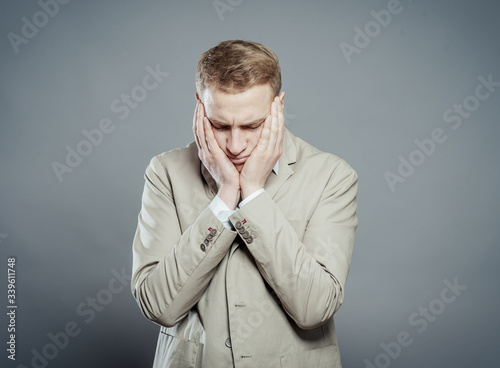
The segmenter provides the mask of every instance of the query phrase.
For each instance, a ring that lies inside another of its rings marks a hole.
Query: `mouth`
[[[238,158],[233,158],[229,156],[227,157],[230,159],[232,163],[236,165],[237,164],[242,164],[246,161],[249,156],[246,156]]]

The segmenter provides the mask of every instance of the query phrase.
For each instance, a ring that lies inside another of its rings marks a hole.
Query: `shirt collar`
[[[279,165],[279,157],[278,159],[274,167],[273,166],[273,171],[274,171],[276,175],[278,175]]]

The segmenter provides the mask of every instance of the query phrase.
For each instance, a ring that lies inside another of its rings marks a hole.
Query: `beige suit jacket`
[[[342,304],[357,224],[356,208],[357,174],[346,162],[333,154],[322,152],[285,129],[283,152],[279,160],[278,176],[272,171],[265,184],[265,191],[231,214],[229,219],[236,230],[227,229],[208,207],[217,192],[216,183],[199,159],[194,141],[185,148],[172,150],[153,157],[145,172],[145,184],[133,249],[133,273],[131,287],[142,313],[161,327],[153,367],[201,367],[205,368],[244,367],[283,367],[292,368],[341,367],[333,315]]]

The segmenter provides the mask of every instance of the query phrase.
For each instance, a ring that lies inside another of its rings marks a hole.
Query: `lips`
[[[229,156],[228,156],[232,163],[233,161],[233,164],[241,164],[245,162],[247,160],[248,156],[246,156],[238,158],[233,158]]]

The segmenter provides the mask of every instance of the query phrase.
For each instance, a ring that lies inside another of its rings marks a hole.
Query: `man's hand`
[[[281,101],[284,95],[282,92],[281,99],[277,95],[271,105],[271,114],[266,118],[258,144],[254,149],[244,164],[243,168],[240,175],[240,186],[242,199],[244,199],[257,190],[263,188],[268,177],[283,151],[283,138],[285,129],[283,107]]]
[[[217,193],[230,209],[235,209],[240,197],[240,192],[239,173],[234,165],[219,146],[216,140],[211,126],[205,115],[203,103],[198,98],[193,121],[193,130],[196,143],[198,147],[198,156],[216,182],[219,191]]]

